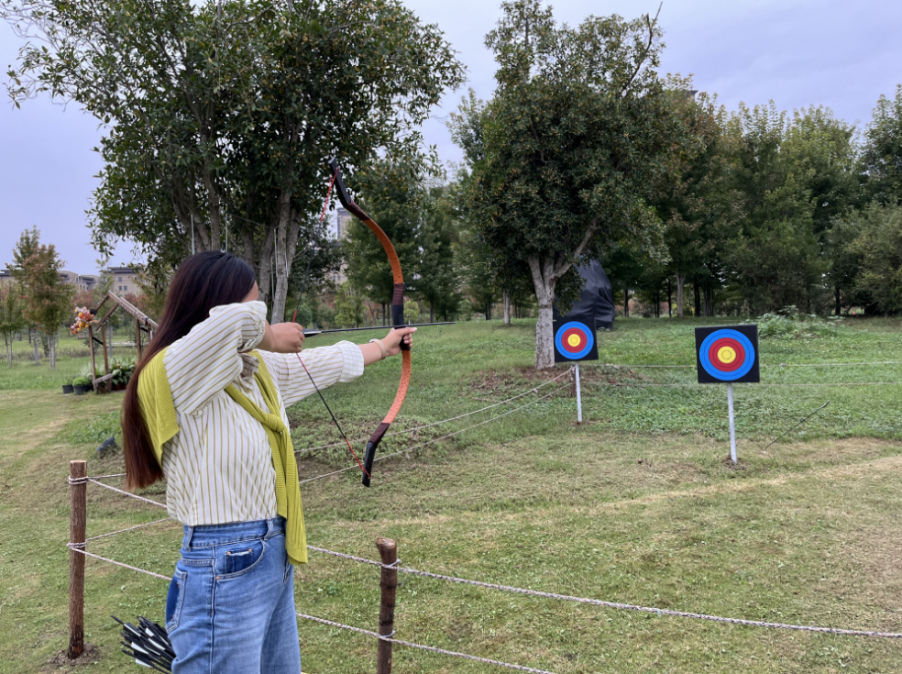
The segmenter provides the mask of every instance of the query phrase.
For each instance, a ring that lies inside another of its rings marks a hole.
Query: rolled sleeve
[[[300,354],[282,354],[263,351],[259,352],[278,388],[284,404],[286,407],[315,393],[311,378],[320,390],[339,382],[346,383],[352,381],[362,375],[364,370],[364,359],[359,346],[351,342],[343,341],[331,346],[305,350]]]
[[[173,343],[166,351],[164,362],[176,409],[183,414],[192,414],[201,410],[242,372],[243,365],[240,353],[251,350],[262,341],[265,331],[266,306],[261,302],[249,302],[219,306],[212,309],[208,318],[192,328],[189,334]]]

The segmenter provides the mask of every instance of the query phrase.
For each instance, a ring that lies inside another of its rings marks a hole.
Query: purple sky
[[[668,0],[659,17],[666,34],[663,71],[694,75],[695,88],[717,94],[729,110],[743,101],[751,105],[773,99],[781,110],[820,104],[831,107],[838,117],[865,126],[880,94],[891,96],[902,79],[902,43],[897,36],[902,21],[902,3],[877,0],[846,1],[832,0]],[[4,88],[0,113],[0,267],[4,266],[21,231],[35,224],[42,232],[42,241],[55,243],[69,269],[81,273],[95,273],[97,253],[91,248],[85,215],[101,164],[95,148],[102,132],[96,121],[71,104],[66,110],[45,97],[24,103],[19,111],[8,104]],[[433,117],[442,118],[455,108],[469,86],[483,99],[491,96],[495,63],[483,45],[484,34],[494,26],[500,14],[500,3],[471,0],[438,3],[433,0],[407,0],[406,4],[428,23],[438,23],[468,69],[468,80],[463,89],[448,94]],[[616,13],[629,18],[657,9],[657,0],[590,2],[583,0],[561,0],[552,3],[558,20],[575,26],[589,14],[604,15]],[[458,161],[461,156],[440,119],[432,118],[422,128],[428,144],[436,145],[443,160]],[[0,65],[14,63],[20,43],[6,24],[0,26]],[[133,257],[130,244],[122,243],[111,263],[128,263]]]

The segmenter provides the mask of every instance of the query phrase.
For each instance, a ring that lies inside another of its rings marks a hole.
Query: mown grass
[[[568,594],[752,619],[900,631],[900,589],[902,428],[898,413],[899,387],[737,387],[740,467],[726,465],[725,395],[721,387],[653,388],[651,383],[692,383],[693,370],[616,369],[584,364],[584,425],[576,425],[573,399],[564,390],[519,412],[423,449],[415,445],[513,408],[505,405],[458,422],[384,440],[381,453],[410,449],[408,455],[378,463],[371,490],[363,489],[356,470],[303,485],[310,544],[373,558],[375,536],[395,537],[404,564],[440,573]],[[898,672],[902,645],[894,641],[763,630],[611,610],[502,593],[401,574],[396,623],[399,638],[560,672]],[[119,471],[121,457],[94,458],[93,447],[114,428],[121,394],[72,398],[48,390],[0,390],[0,672],[60,671],[47,662],[66,645],[68,459],[88,457],[91,474]],[[411,389],[396,428],[413,428],[486,406],[536,386],[550,376],[531,372],[533,331],[526,321],[506,329],[497,324],[467,324],[418,333]],[[116,624],[107,616],[162,618],[167,583],[88,559],[86,611],[87,638],[100,649],[93,671],[137,671],[118,653]],[[311,563],[297,571],[298,610],[374,630],[378,620],[378,570],[312,553]],[[841,328],[834,338],[761,342],[762,363],[770,364],[902,360],[902,334],[897,323],[868,321]],[[694,322],[635,320],[599,336],[602,363],[692,364]],[[325,392],[351,438],[368,437],[393,399],[398,363],[378,363],[360,380]],[[301,621],[305,673],[375,671],[372,639]],[[180,527],[170,523],[98,542],[93,551],[167,576],[178,555]],[[161,517],[150,507],[89,485],[89,536]],[[763,383],[830,383],[902,380],[902,365],[870,368],[764,368]],[[309,399],[290,409],[297,448],[334,442],[337,434],[318,400]],[[404,674],[496,672],[486,665],[397,648],[394,671]],[[338,448],[300,455],[302,479],[353,463]],[[766,441],[828,399],[831,404],[804,427],[765,451]],[[163,501],[165,488],[157,486],[150,496]]]

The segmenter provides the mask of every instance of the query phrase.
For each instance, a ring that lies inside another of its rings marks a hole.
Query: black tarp
[[[579,301],[574,302],[566,316],[561,316],[556,302],[554,306],[554,320],[578,320],[590,326],[594,324],[596,328],[612,329],[615,316],[612,285],[600,263],[596,260],[592,260],[588,264],[577,266],[577,271],[585,281]]]

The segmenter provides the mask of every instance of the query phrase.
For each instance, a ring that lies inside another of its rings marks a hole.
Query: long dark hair
[[[217,306],[241,302],[253,289],[255,277],[252,267],[239,257],[228,253],[212,251],[196,254],[186,259],[178,269],[171,283],[163,315],[158,328],[136,367],[127,387],[123,405],[121,422],[123,435],[127,489],[146,488],[164,477],[161,465],[157,462],[148,430],[140,409],[138,394],[138,382],[141,371],[157,353],[188,334],[193,327],[208,318],[211,310]]]

